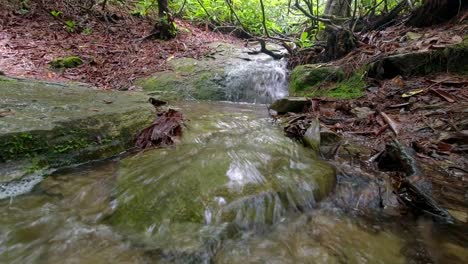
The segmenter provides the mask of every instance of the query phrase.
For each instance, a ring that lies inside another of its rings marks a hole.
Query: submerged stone
[[[80,163],[112,156],[126,150],[133,145],[134,136],[140,130],[151,122],[154,117],[152,106],[147,103],[147,98],[144,94],[136,93],[101,91],[82,86],[70,84],[49,83],[37,81],[0,77],[0,108],[13,110],[15,115],[8,115],[0,118],[0,182],[4,182],[17,179],[28,173],[47,167],[53,168]]]
[[[228,240],[222,248],[216,255],[214,263],[244,264],[249,263],[264,263],[266,259],[271,263],[382,263],[406,263],[406,258],[400,253],[406,247],[405,242],[399,235],[388,231],[377,231],[365,225],[343,216],[338,216],[320,212],[307,216],[301,216],[293,220],[288,219],[265,234],[260,235],[256,234],[245,235],[238,239]]]
[[[117,188],[116,211],[109,220],[118,230],[137,241],[143,239],[149,248],[161,250],[166,255],[172,255],[168,252],[184,252],[192,256],[201,256],[217,247],[220,241],[235,234],[235,230],[253,230],[265,228],[280,221],[288,211],[307,211],[312,209],[317,201],[323,198],[333,189],[335,181],[335,172],[332,166],[316,158],[316,154],[283,136],[281,129],[269,123],[268,118],[255,116],[252,106],[232,107],[228,104],[190,104],[186,106],[189,122],[181,143],[174,148],[149,151],[124,160],[117,177]]]

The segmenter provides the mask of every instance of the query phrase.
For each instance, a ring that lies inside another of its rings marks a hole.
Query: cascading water
[[[188,102],[178,105],[189,120],[181,142],[173,147],[142,152],[122,159],[92,164],[58,172],[46,178],[30,194],[17,196],[23,190],[28,190],[37,183],[35,177],[27,181],[0,185],[0,263],[106,263],[111,259],[113,263],[364,263],[405,263],[407,252],[416,251],[418,256],[426,254],[419,252],[422,243],[414,238],[414,230],[403,229],[398,222],[384,223],[378,220],[360,220],[345,214],[333,205],[318,211],[316,201],[332,191],[335,180],[334,170],[330,165],[317,159],[316,153],[285,137],[279,127],[271,122],[263,105],[224,103]],[[261,57],[257,60],[231,64],[225,71],[225,84],[227,97],[230,101],[265,103],[287,95],[285,62]],[[439,251],[451,252],[457,248],[443,239]],[[435,239],[431,246],[439,245]]]
[[[226,82],[225,80],[226,92],[226,97],[228,101],[237,102],[268,103],[280,98],[286,97],[288,93],[287,72],[285,60],[274,60],[271,58],[262,56],[260,57],[229,66],[225,70]]]

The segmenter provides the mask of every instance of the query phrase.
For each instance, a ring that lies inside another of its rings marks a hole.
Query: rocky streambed
[[[288,139],[266,105],[245,103],[269,102],[287,95],[285,63],[262,56],[249,55],[244,51],[228,47],[232,54],[225,54],[226,47],[217,47],[211,56],[200,60],[173,58],[173,69],[139,81],[145,92],[118,92],[98,91],[77,84],[67,85],[45,83],[1,77],[0,82],[1,161],[0,206],[0,262],[5,263],[22,263],[105,262],[110,259],[118,263],[356,263],[436,263],[444,261],[461,262],[467,258],[463,211],[457,215],[462,220],[455,225],[440,224],[427,217],[402,216],[397,198],[384,174],[363,161],[376,153],[367,145],[341,138],[339,131],[323,125],[324,121],[334,121],[323,107],[314,105],[318,100],[296,100],[309,103],[307,109],[324,114],[319,117],[322,125],[312,119],[291,117],[308,132],[296,139]],[[183,135],[174,146],[125,155],[116,155],[132,146],[135,134],[153,120],[155,114],[147,96],[173,100],[173,107],[184,113],[187,120]],[[355,115],[365,119],[373,109],[361,109]],[[206,99],[237,102],[212,102],[182,101],[189,99]],[[299,112],[305,109],[295,102]]]

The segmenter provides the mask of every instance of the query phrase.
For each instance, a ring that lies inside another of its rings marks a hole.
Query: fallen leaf
[[[438,151],[445,152],[450,152],[454,147],[450,144],[442,142],[438,142],[437,145]]]
[[[399,75],[397,76],[392,79],[392,83],[402,88],[406,85],[405,84],[403,80],[402,76]]]
[[[447,101],[451,103],[454,103],[456,100],[453,96],[448,93],[447,92],[440,89],[432,89],[431,87],[430,91],[431,91],[437,95],[441,97]]]
[[[402,97],[405,98],[413,96],[418,94],[424,92],[424,89],[419,89],[415,90],[412,90],[406,93],[402,94]]]

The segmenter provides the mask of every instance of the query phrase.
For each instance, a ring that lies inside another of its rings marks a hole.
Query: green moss
[[[310,65],[302,65],[298,66],[292,71],[290,79],[290,94],[293,96],[300,96],[301,93],[315,89],[325,83],[330,82],[342,81],[345,77],[345,75],[341,68],[333,66],[326,66],[318,64],[312,64]]]
[[[350,77],[339,82],[329,82],[325,84],[321,82],[319,85],[308,87],[308,89],[293,94],[294,96],[315,97],[325,97],[341,99],[353,99],[358,98],[364,95],[364,89],[366,85],[364,79],[364,75],[361,70],[360,72],[354,74]]]
[[[330,97],[342,99],[353,99],[361,97],[364,95],[364,89],[366,85],[364,78],[362,74],[356,73],[349,78],[343,81],[338,83],[334,88],[328,91],[323,95],[326,97]]]
[[[72,68],[76,67],[82,64],[83,64],[83,62],[81,58],[77,56],[70,56],[68,57],[63,57],[57,58],[53,60],[50,62],[49,63],[50,66],[55,69]]]

